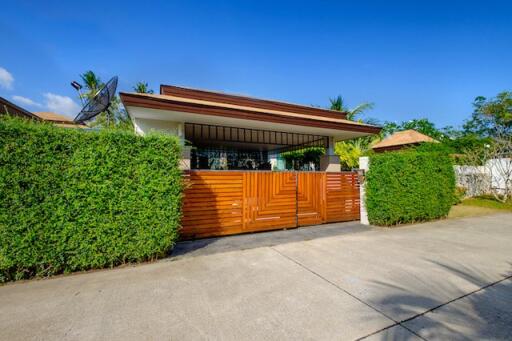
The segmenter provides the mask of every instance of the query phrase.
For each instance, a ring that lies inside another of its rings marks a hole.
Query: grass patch
[[[462,205],[466,206],[470,206],[496,209],[501,210],[511,210],[512,212],[512,200],[510,200],[504,203],[498,201],[491,197],[477,197],[475,198],[470,198],[463,200]]]
[[[512,211],[512,200],[505,203],[500,202],[491,197],[483,197],[469,198],[464,200],[460,203],[452,207],[449,214],[449,218],[457,218],[468,217],[481,216],[490,214],[501,213],[504,211]]]

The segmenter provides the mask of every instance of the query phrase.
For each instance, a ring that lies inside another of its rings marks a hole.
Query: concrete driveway
[[[368,228],[355,223],[337,224],[293,230],[184,243],[177,247],[172,257],[156,263],[5,285],[0,288],[0,340],[122,340],[271,339],[406,340],[512,339],[512,213],[482,217],[443,221],[392,229]]]

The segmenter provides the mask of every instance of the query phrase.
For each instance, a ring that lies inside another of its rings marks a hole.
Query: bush
[[[88,131],[80,129],[68,129],[11,118],[2,118],[0,122],[0,282],[95,268],[109,267],[128,262],[137,262],[154,259],[165,255],[175,242],[179,225],[182,187],[179,168],[180,148],[176,138],[164,136],[141,137],[128,132],[114,131]]]
[[[370,167],[366,179],[366,202],[369,220],[373,225],[391,225],[431,220],[446,216],[454,202],[455,184],[455,178],[453,166],[449,155],[443,152],[427,152],[412,149],[407,151],[399,152],[391,152],[373,155],[370,159]]]

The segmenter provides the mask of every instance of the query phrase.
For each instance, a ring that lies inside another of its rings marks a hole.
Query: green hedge
[[[377,225],[391,225],[431,220],[447,216],[450,209],[454,202],[455,184],[455,176],[451,158],[447,153],[440,151],[423,151],[415,149],[401,152],[389,152],[370,156],[370,167],[366,179],[366,204],[370,223]]]
[[[178,168],[180,149],[177,139],[166,136],[156,136],[140,137],[128,132],[114,131],[88,131],[80,129],[68,129],[11,118],[1,118],[0,123],[0,282],[95,268],[109,267],[128,262],[139,262],[163,256],[172,248],[177,237],[180,217],[182,188],[181,175]]]

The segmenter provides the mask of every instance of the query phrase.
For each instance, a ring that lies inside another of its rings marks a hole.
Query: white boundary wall
[[[492,192],[499,193],[511,188],[512,184],[512,159],[508,158],[504,158],[500,159],[494,159],[488,160],[484,166],[454,166],[456,177],[456,186],[466,188],[466,196],[471,197],[485,194],[489,194]]]

